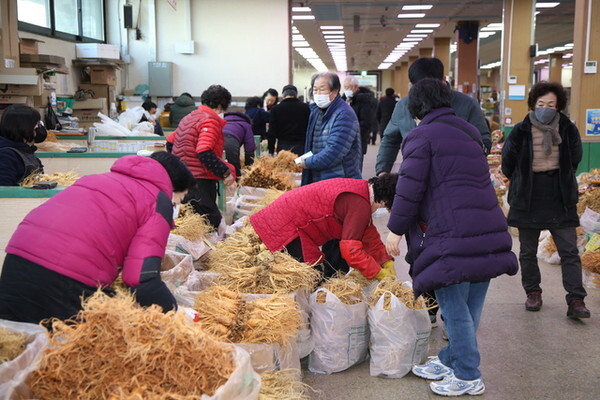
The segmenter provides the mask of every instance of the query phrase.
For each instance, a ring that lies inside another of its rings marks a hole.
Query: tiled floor
[[[485,304],[478,336],[481,358],[481,368],[486,389],[480,399],[509,400],[535,400],[539,399],[558,400],[587,400],[600,399],[600,289],[588,289],[587,304],[592,313],[592,318],[583,321],[571,320],[566,317],[565,291],[562,286],[560,266],[540,262],[544,304],[540,312],[527,312],[524,308],[525,295],[520,283],[520,273],[513,277],[503,276],[492,280]],[[427,382],[411,374],[399,379],[388,380],[369,376],[369,361],[365,362],[346,371],[330,375],[323,375],[307,372],[305,359],[303,381],[322,392],[319,397],[330,400],[410,399],[415,400],[441,398],[429,391]],[[379,146],[369,146],[363,176],[367,179],[374,175],[374,161]],[[442,340],[442,327],[433,328],[430,344],[430,355],[435,355],[446,342]],[[386,215],[377,215],[374,220],[383,237],[387,236]],[[407,264],[398,258],[396,268],[401,279],[408,279]],[[518,253],[518,240],[514,237],[514,251]]]

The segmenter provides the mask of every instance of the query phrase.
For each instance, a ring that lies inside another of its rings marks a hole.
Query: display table
[[[65,173],[73,170],[77,175],[81,176],[100,173],[109,172],[111,165],[119,158],[128,155],[137,154],[134,152],[98,152],[76,153],[54,152],[35,152],[36,156],[41,160],[46,174],[51,174],[56,172],[61,173]]]
[[[8,242],[18,225],[29,212],[38,206],[42,204],[48,199],[61,191],[63,187],[47,190],[41,190],[19,187],[0,187],[0,221],[3,221],[0,225],[0,260],[0,271],[5,257],[5,249]]]

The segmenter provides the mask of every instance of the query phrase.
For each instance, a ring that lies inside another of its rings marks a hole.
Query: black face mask
[[[47,137],[47,131],[45,127],[40,122],[34,129],[35,134],[34,138],[34,142],[36,143],[40,143],[44,141]]]

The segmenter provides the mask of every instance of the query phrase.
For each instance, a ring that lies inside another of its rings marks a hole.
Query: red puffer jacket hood
[[[163,257],[172,219],[172,185],[169,177],[162,165],[153,159],[132,155],[118,159],[108,173],[84,176],[75,183],[30,212],[20,224],[8,244],[5,252],[22,257],[46,268],[90,286],[106,286],[112,283],[120,271],[126,285],[132,287],[141,284],[143,270],[147,272]]]

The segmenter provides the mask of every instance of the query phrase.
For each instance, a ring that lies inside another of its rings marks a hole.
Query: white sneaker
[[[453,370],[441,363],[441,362],[437,356],[429,357],[429,361],[425,364],[413,366],[412,370],[413,374],[419,377],[430,380],[441,380],[445,378],[453,375]]]
[[[474,380],[462,380],[457,378],[453,375],[444,379],[440,382],[430,382],[430,388],[435,394],[443,396],[482,395],[486,389],[481,378]]]

